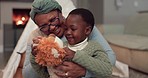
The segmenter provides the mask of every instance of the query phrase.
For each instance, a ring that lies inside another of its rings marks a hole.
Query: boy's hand
[[[72,60],[75,54],[75,52],[66,47],[64,49],[66,52],[65,60]]]

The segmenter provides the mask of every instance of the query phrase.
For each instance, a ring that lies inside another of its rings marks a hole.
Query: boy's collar
[[[69,45],[68,43],[68,48],[74,51],[81,50],[84,48],[85,48],[85,47],[88,43],[88,38],[85,39],[85,40],[79,43],[74,45]]]

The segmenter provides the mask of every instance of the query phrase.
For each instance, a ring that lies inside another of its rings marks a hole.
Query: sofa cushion
[[[148,50],[138,50],[130,49],[123,47],[115,45],[111,43],[110,44],[111,48],[112,48],[116,55],[117,60],[126,64],[128,64],[128,66],[137,70],[141,71],[145,73],[148,73],[148,61],[145,59],[148,59]]]
[[[131,17],[128,22],[125,26],[125,30],[124,33],[127,34],[139,35],[144,36],[148,36],[148,13],[140,13],[142,14],[137,14]]]
[[[109,35],[104,35],[104,36],[108,42],[116,45],[128,48],[132,49],[143,50],[148,50],[148,37],[143,36],[131,35],[113,35],[109,34],[111,35],[107,34]]]

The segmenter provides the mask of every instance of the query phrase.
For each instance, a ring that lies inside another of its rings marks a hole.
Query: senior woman
[[[37,65],[31,65],[30,61],[29,60],[31,52],[34,53],[36,53],[35,48],[31,46],[33,43],[33,39],[38,37],[39,36],[45,37],[49,35],[50,34],[54,34],[60,38],[64,41],[66,40],[64,36],[63,37],[64,31],[64,20],[65,20],[63,16],[62,15],[62,7],[54,0],[34,0],[34,2],[32,4],[32,8],[30,14],[32,20],[37,24],[38,28],[39,29],[34,30],[30,35],[29,40],[28,38],[28,43],[27,47],[25,60],[23,68],[23,74],[24,78],[39,78],[39,76],[42,77],[48,78],[49,76],[48,72],[46,67],[43,67],[39,65],[36,66],[38,67],[33,67]],[[75,78],[80,77],[84,77],[89,78],[94,76],[88,71],[84,68],[72,62],[66,62],[64,63],[57,68],[62,70],[69,73],[70,74],[65,73],[61,73],[57,75],[62,77],[68,75],[69,75],[69,77]],[[95,26],[89,38],[90,39],[97,40],[102,46],[108,55],[109,59],[113,66],[115,63],[115,57],[114,53],[106,41],[97,29]],[[33,64],[37,64],[33,59]],[[40,72],[44,72],[44,74],[40,74]],[[35,70],[39,72],[37,72],[33,71]]]

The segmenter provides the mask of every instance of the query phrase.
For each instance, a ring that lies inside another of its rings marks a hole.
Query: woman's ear
[[[92,27],[91,26],[87,26],[85,32],[85,33],[87,36],[91,33],[92,29]]]
[[[64,23],[66,18],[61,14],[63,13],[59,13],[59,19],[61,23]]]

